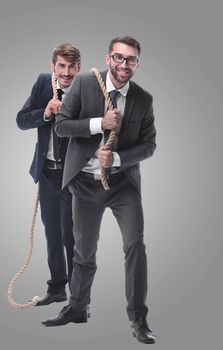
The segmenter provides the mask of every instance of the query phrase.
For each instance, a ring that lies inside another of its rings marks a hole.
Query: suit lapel
[[[46,87],[45,94],[43,97],[44,101],[44,105],[45,107],[48,103],[53,97],[53,91],[51,83],[51,76],[50,74],[47,78],[47,83]],[[45,124],[44,128],[43,128],[46,135],[48,141],[46,142],[50,142],[49,141],[51,130],[51,128],[52,122],[47,122],[49,123]]]
[[[99,115],[104,115],[105,103],[105,99],[102,91],[96,76],[95,77],[95,78],[97,86],[97,103],[98,107]],[[106,77],[107,71],[104,71],[100,73],[103,80],[106,85]]]
[[[126,103],[123,117],[122,122],[121,128],[119,136],[119,144],[121,144],[122,140],[125,139],[125,134],[126,126],[128,123],[132,113],[135,100],[134,87],[130,80],[130,85],[126,98]]]
[[[51,75],[50,77],[47,91],[47,99],[48,101],[52,99],[53,97],[53,90],[51,80]]]
[[[122,124],[118,140],[119,145],[120,144],[126,140],[128,136],[126,134],[125,136],[126,127],[132,114],[134,105],[135,103],[135,92],[134,85],[130,80],[130,85],[126,98],[126,102],[125,109],[123,117]],[[93,78],[95,78],[97,85],[97,103],[98,107],[99,115],[104,115],[105,103],[105,99],[103,93],[99,84],[97,80],[96,76]],[[101,72],[102,79],[106,85],[106,79],[107,71],[102,71],[104,72]]]

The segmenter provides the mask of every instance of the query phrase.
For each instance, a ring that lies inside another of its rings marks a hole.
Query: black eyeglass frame
[[[135,56],[130,56],[124,57],[123,55],[116,53],[113,54],[108,56],[111,57],[114,61],[115,62],[121,64],[122,64],[125,60],[127,65],[136,65],[138,62],[139,58]],[[130,60],[133,59],[135,60],[135,62],[129,63],[129,59]],[[119,57],[118,61],[116,55],[120,56]]]

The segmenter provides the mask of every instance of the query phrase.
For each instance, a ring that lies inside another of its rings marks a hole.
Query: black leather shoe
[[[156,337],[151,330],[150,330],[147,322],[146,319],[139,318],[132,322],[131,328],[133,333],[133,336],[136,337],[139,342],[147,344],[152,344],[156,342]]]
[[[41,322],[43,325],[47,327],[52,326],[58,326],[65,325],[71,322],[76,323],[86,323],[87,321],[87,312],[84,312],[83,315],[76,315],[70,306],[71,305],[66,305],[61,311],[55,318],[48,319]]]
[[[65,291],[62,292],[57,294],[54,294],[46,293],[46,295],[41,298],[40,299],[36,305],[37,306],[41,306],[48,305],[54,302],[62,302],[67,300],[67,296]]]

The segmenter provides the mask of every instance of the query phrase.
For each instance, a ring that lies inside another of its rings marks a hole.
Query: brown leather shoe
[[[133,336],[136,337],[139,342],[147,344],[154,344],[156,341],[156,337],[151,330],[150,330],[147,322],[146,319],[140,318],[132,322],[131,328],[133,333]]]
[[[65,291],[62,292],[57,294],[53,294],[47,293],[41,298],[40,299],[36,305],[37,306],[41,306],[48,305],[54,302],[62,302],[67,300],[67,296]]]
[[[86,323],[87,321],[87,313],[86,311],[81,314],[76,314],[69,305],[66,305],[56,317],[45,320],[41,322],[43,325],[47,327],[52,326],[58,326],[65,325],[71,322],[76,323]]]

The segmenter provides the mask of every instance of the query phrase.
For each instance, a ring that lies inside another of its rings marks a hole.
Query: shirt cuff
[[[91,118],[90,121],[90,129],[91,135],[94,135],[99,133],[103,133],[103,132],[101,128],[102,120],[101,116],[100,118]]]
[[[112,167],[120,167],[121,165],[121,160],[119,154],[116,152],[112,152],[113,156],[113,162]]]
[[[46,118],[44,114],[43,116],[43,120],[46,122],[52,121],[51,120],[51,118]]]

